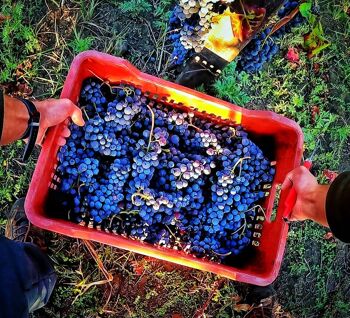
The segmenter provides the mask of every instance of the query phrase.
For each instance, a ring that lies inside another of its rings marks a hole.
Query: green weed
[[[69,45],[72,49],[75,55],[79,53],[90,49],[94,40],[94,38],[90,36],[84,37],[82,36],[81,32],[78,32],[75,28],[74,33],[74,38],[70,43]]]
[[[167,25],[170,15],[170,8],[174,1],[172,0],[158,0],[155,4],[154,18],[152,22],[155,28],[156,28],[160,30],[165,30],[167,29]]]
[[[127,45],[127,42],[124,34],[114,34],[110,39],[110,41],[106,42],[104,47],[103,50],[105,52],[116,56],[120,56],[124,49],[125,45]]]
[[[35,156],[26,164],[21,163],[21,157],[24,146],[24,142],[20,141],[7,147],[1,147],[0,152],[0,185],[1,183],[0,192],[0,221],[5,220],[5,211],[9,209],[12,203],[18,198],[25,196],[30,179],[32,170],[35,162]],[[0,225],[0,235],[2,232],[1,227]]]
[[[294,225],[289,233],[288,244],[288,252],[284,261],[288,265],[290,273],[290,278],[293,282],[297,293],[303,290],[312,283],[312,293],[307,293],[308,296],[303,299],[294,294],[291,298],[287,299],[288,308],[299,313],[298,317],[310,317],[318,311],[321,311],[328,306],[333,303],[335,299],[330,291],[332,290],[330,283],[336,284],[345,278],[337,265],[338,253],[338,243],[331,241],[327,241],[324,237],[327,231],[323,228],[311,222],[307,222],[301,225]],[[339,302],[345,302],[345,295],[338,295]],[[335,311],[339,310],[335,307]]]
[[[152,8],[152,5],[146,0],[129,0],[125,1],[122,1],[124,2],[118,4],[118,0],[117,4],[122,13],[126,14],[132,18],[136,18],[140,16],[140,15],[144,15],[151,12]]]
[[[340,314],[345,315],[349,314],[350,310],[350,302],[345,300],[336,300],[334,306],[335,304],[335,307]]]
[[[241,73],[239,74],[235,72],[236,68],[236,61],[228,65],[224,70],[222,76],[214,83],[213,87],[216,94],[218,98],[225,99],[234,103],[238,105],[242,106],[246,104],[251,100],[248,94],[244,92],[244,89],[247,84],[247,80],[248,76],[246,73]]]
[[[1,46],[0,55],[0,83],[8,82],[13,79],[14,73],[18,66],[20,64],[26,59],[27,55],[40,50],[40,46],[33,29],[29,26],[25,25],[24,20],[24,5],[20,2],[13,4],[10,0],[5,0],[1,6],[1,13],[8,18],[0,25],[0,48]]]
[[[94,0],[86,1],[82,0],[84,1],[79,1],[81,17],[84,22],[88,21],[92,21],[94,17],[96,9],[99,5],[99,0]]]

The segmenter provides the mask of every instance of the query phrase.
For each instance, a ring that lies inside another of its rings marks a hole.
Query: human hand
[[[55,126],[61,123],[70,117],[75,124],[81,126],[85,124],[81,111],[71,100],[67,99],[48,99],[41,101],[33,101],[38,110],[40,114],[40,123],[38,135],[36,143],[40,145],[42,143],[45,136],[46,132],[49,127]],[[64,127],[58,140],[58,144],[61,146],[66,143],[66,138],[70,136],[70,130],[66,127]]]
[[[301,166],[288,173],[282,185],[282,190],[284,191],[288,189],[294,188],[297,194],[297,198],[289,220],[294,221],[300,221],[310,219],[324,226],[328,226],[325,209],[326,197],[329,187],[328,185],[319,185],[316,179],[307,168]]]

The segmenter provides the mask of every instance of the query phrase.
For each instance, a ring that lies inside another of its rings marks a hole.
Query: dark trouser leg
[[[0,237],[0,317],[11,317],[15,318],[20,317],[28,317],[28,313],[40,308],[46,304],[53,290],[56,280],[56,275],[48,257],[36,246],[30,243],[23,243],[10,240],[4,237]]]

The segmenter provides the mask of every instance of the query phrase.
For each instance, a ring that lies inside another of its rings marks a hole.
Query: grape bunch
[[[290,22],[282,27],[271,35],[270,34],[272,29],[270,26],[260,33],[256,34],[247,46],[242,51],[236,68],[247,72],[254,73],[261,70],[264,65],[271,60],[280,50],[279,46],[275,41],[286,33],[290,33],[292,31],[292,27],[296,26],[303,22],[303,18],[299,12]],[[299,1],[294,1],[286,0],[276,15],[281,19],[286,16],[299,5]]]
[[[275,170],[260,148],[252,141],[241,126],[217,124],[190,110],[184,110],[151,101],[138,89],[130,85],[112,86],[92,78],[87,80],[82,89],[79,102],[87,122],[83,128],[70,124],[71,135],[59,152],[57,173],[61,181],[59,190],[65,198],[62,202],[62,208],[67,209],[70,221],[108,232],[186,252],[201,257],[222,261],[229,255],[239,255],[252,241],[252,228],[264,198],[269,193],[262,189],[273,181]]]
[[[181,33],[182,25],[186,23],[185,21],[185,17],[180,6],[176,6],[173,10],[169,19],[169,39],[172,43],[173,49],[171,57],[173,64],[177,65],[181,65],[185,60],[185,59],[191,55],[191,52],[187,49],[184,46],[181,42]]]
[[[183,63],[185,59],[195,52],[198,53],[203,49],[207,34],[208,34],[211,28],[211,24],[212,18],[219,14],[215,5],[219,3],[219,0],[180,0],[179,5],[175,6],[171,14],[169,21],[169,28],[170,34],[169,38],[173,44],[172,60],[175,65],[179,65]]]

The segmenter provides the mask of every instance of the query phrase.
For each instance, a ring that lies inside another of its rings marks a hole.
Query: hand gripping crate
[[[283,220],[284,210],[284,203],[288,193],[281,193],[278,199],[278,206],[274,222],[271,218],[277,189],[288,172],[300,164],[302,153],[303,137],[300,127],[293,121],[269,111],[248,110],[218,99],[147,74],[142,73],[125,60],[105,54],[93,51],[87,51],[80,54],[74,59],[65,82],[62,92],[61,97],[71,99],[74,103],[78,100],[83,81],[88,78],[96,76],[112,83],[131,83],[138,87],[154,101],[159,101],[178,107],[187,107],[196,108],[201,115],[211,120],[211,114],[221,117],[217,121],[222,123],[229,122],[242,125],[249,134],[251,139],[259,145],[270,160],[276,161],[276,174],[269,195],[262,205],[265,211],[266,219],[255,224],[256,233],[249,257],[242,257],[242,261],[227,265],[215,263],[208,260],[197,258],[184,252],[152,245],[113,234],[82,226],[69,221],[51,216],[45,207],[50,188],[57,187],[58,180],[55,171],[57,167],[57,155],[59,148],[57,141],[62,128],[67,122],[55,127],[50,130],[44,143],[31,181],[25,203],[25,210],[30,221],[35,225],[44,229],[76,238],[91,240],[205,271],[209,271],[230,279],[257,285],[267,285],[274,281],[279,272],[287,238],[288,224]]]

